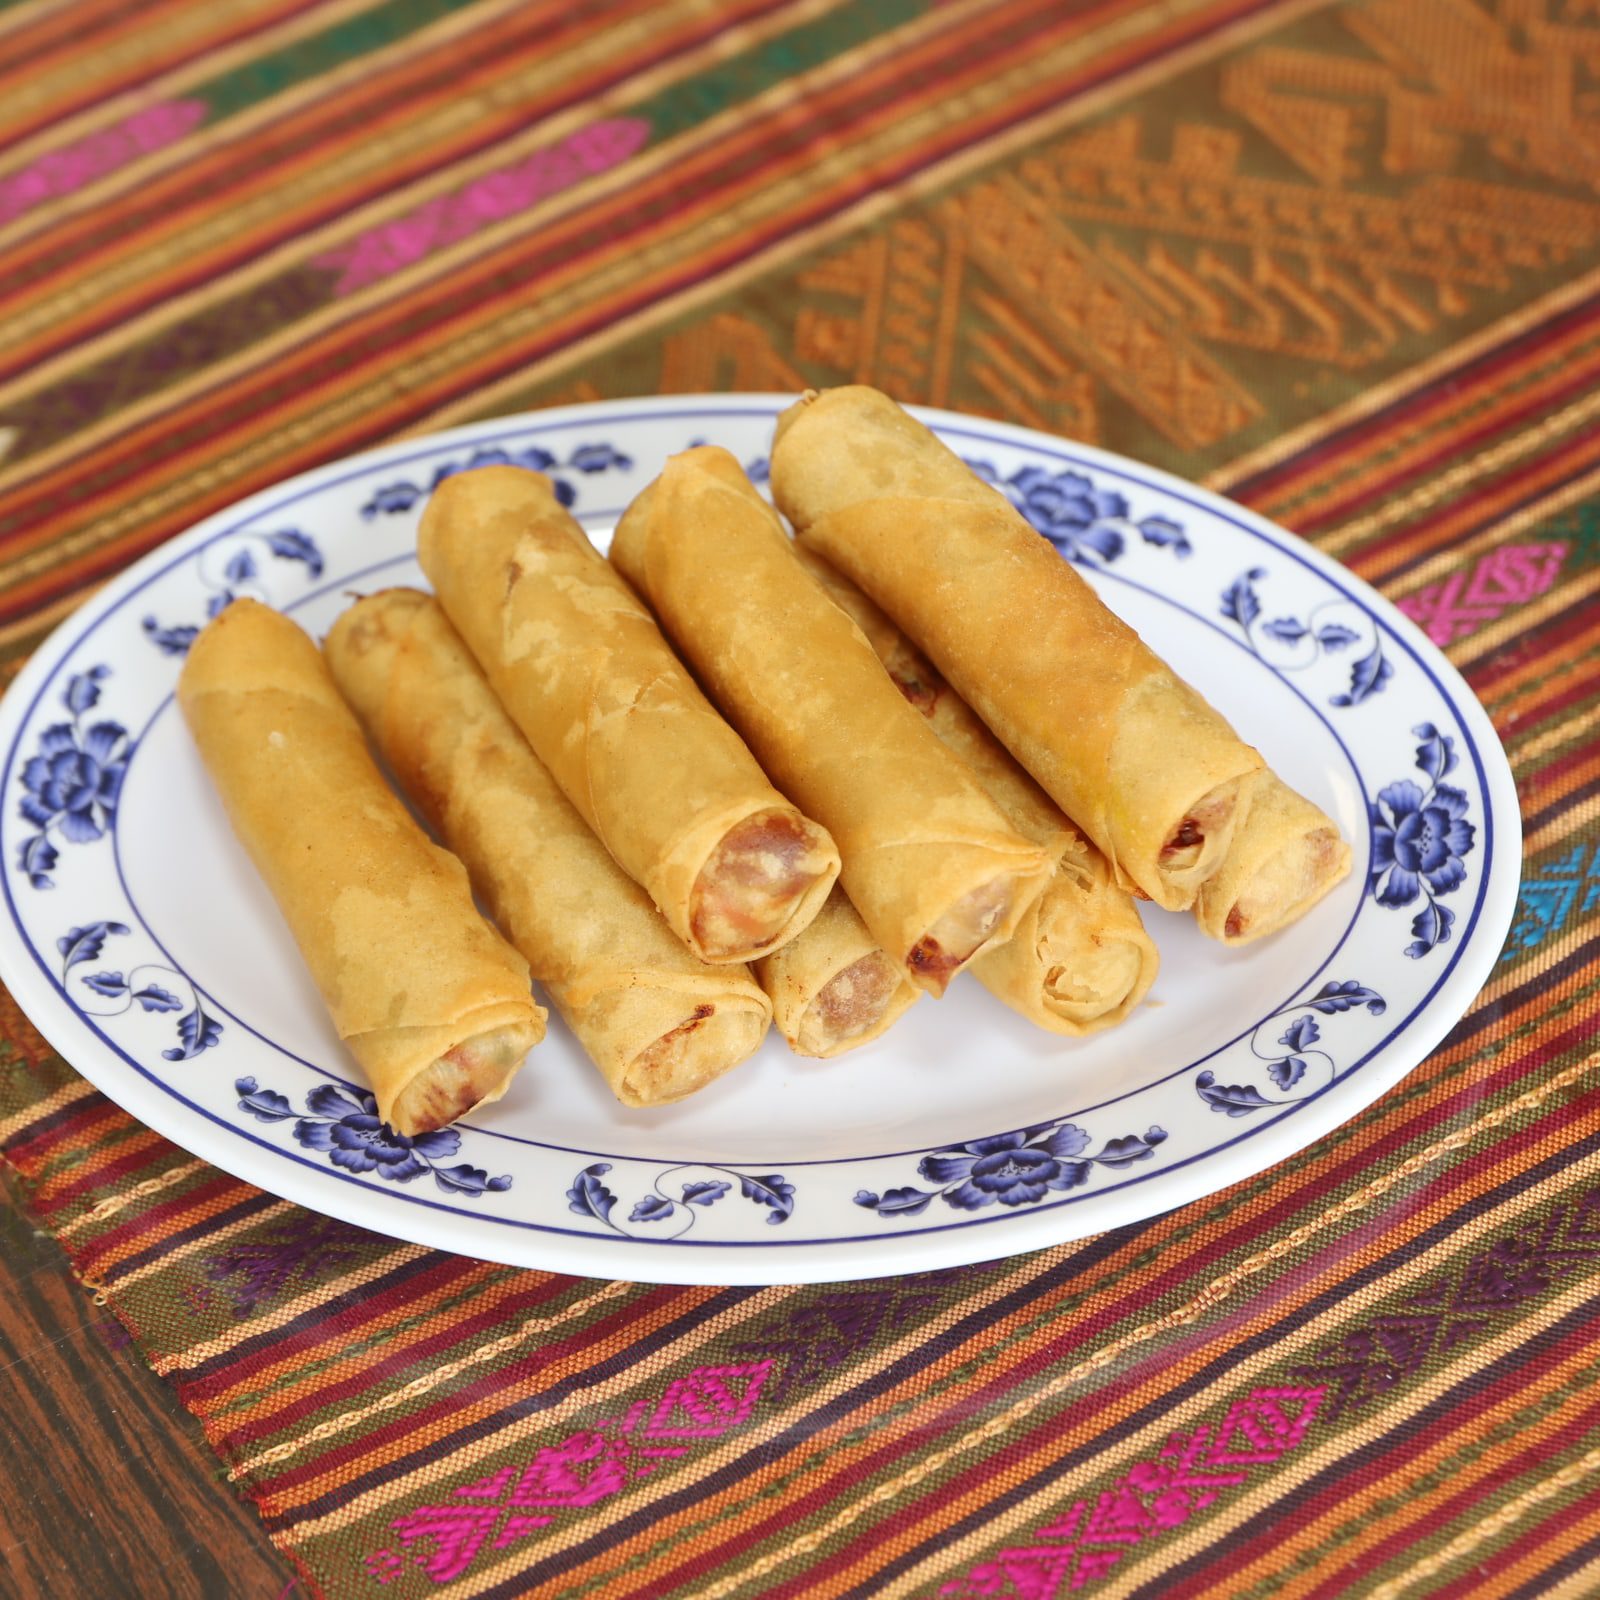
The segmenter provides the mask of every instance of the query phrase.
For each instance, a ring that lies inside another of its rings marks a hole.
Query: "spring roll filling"
[[[1065,1017],[1083,1023],[1095,1020],[1123,1001],[1138,979],[1143,966],[1139,949],[1123,939],[1105,943],[1096,938],[1092,955],[1077,946],[1071,950],[1072,962],[1053,959],[1052,941],[1045,937],[1040,944],[1041,966],[1045,967],[1044,988],[1046,1002]]]
[[[806,1011],[798,1032],[802,1052],[817,1052],[831,1049],[872,1029],[899,988],[902,979],[893,961],[880,951],[873,951],[842,969],[825,984]]]
[[[1208,876],[1211,865],[1224,851],[1237,803],[1237,786],[1231,783],[1212,791],[1186,814],[1159,853],[1162,871],[1174,882],[1202,881]]]
[[[690,902],[691,927],[702,952],[711,959],[730,957],[767,944],[781,932],[803,898],[829,866],[827,856],[796,814],[775,809],[756,813],[730,830],[696,878]]]
[[[1295,840],[1272,856],[1248,883],[1226,915],[1224,930],[1226,939],[1239,939],[1249,932],[1263,911],[1275,912],[1277,922],[1290,922],[1302,904],[1320,888],[1340,847],[1340,837],[1331,829],[1318,829],[1309,835]]]
[[[987,881],[956,902],[910,950],[906,962],[913,976],[923,979],[935,994],[942,995],[953,975],[977,953],[1009,913],[1019,885],[1011,875],[1001,875]]]
[[[397,1099],[391,1114],[391,1124],[399,1133],[416,1134],[445,1127],[487,1099],[496,1098],[526,1052],[525,1032],[517,1028],[500,1028],[470,1038],[446,1052],[409,1083]]]

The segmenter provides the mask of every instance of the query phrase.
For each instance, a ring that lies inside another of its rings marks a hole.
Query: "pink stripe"
[[[346,295],[383,279],[492,224],[623,162],[645,144],[652,130],[649,123],[639,118],[614,118],[595,122],[557,143],[429,201],[407,215],[373,229],[314,259],[312,264],[341,272],[335,292]]]
[[[92,132],[72,144],[47,152],[8,178],[0,179],[0,226],[11,221],[43,202],[63,197],[149,153],[178,141],[206,118],[210,109],[204,101],[192,99],[158,103],[138,110],[109,127]]]

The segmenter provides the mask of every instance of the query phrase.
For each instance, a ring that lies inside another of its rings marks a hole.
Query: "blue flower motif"
[[[328,1153],[331,1164],[356,1173],[378,1172],[386,1180],[401,1181],[417,1176],[426,1169],[408,1136],[396,1133],[379,1118],[374,1111],[352,1113],[333,1121],[313,1121],[305,1118],[295,1124],[295,1137],[304,1147]]]
[[[93,724],[83,735],[72,724],[57,724],[45,729],[40,738],[40,753],[23,765],[22,782],[26,792],[20,804],[21,815],[42,829],[57,824],[63,837],[73,842],[86,842],[102,837],[114,817],[127,763],[126,732],[121,725],[110,721]]]
[[[1088,1161],[1067,1159],[1086,1149],[1090,1141],[1086,1131],[1068,1122],[1050,1131],[1032,1129],[986,1137],[932,1153],[922,1159],[918,1170],[924,1178],[947,1187],[945,1199],[959,1209],[981,1209],[995,1203],[1010,1207],[1038,1202],[1049,1190],[1063,1191],[1082,1185],[1091,1169]]]
[[[1057,545],[1068,559],[1082,560],[1088,552],[1107,562],[1114,561],[1124,550],[1124,537],[1117,527],[1110,525],[1128,519],[1128,503],[1122,495],[1096,488],[1087,476],[1072,469],[1053,474],[1038,466],[1020,468],[1006,480],[1019,510],[1038,531]]]
[[[1439,783],[1428,796],[1416,783],[1404,779],[1384,788],[1370,808],[1374,833],[1373,890],[1379,903],[1393,908],[1414,903],[1424,883],[1433,894],[1444,894],[1459,886],[1467,877],[1463,859],[1475,843],[1475,827],[1463,820],[1469,803],[1464,792]]]

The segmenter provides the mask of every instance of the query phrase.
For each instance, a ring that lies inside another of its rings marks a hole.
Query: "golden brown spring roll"
[[[377,771],[355,719],[337,693],[316,647],[295,623],[253,600],[237,600],[220,613],[195,640],[180,675],[177,698],[236,833],[271,891],[328,1006],[335,1028],[371,1083],[381,1117],[402,1135],[434,1131],[502,1093],[528,1052],[544,1036],[546,1012],[532,999],[527,963],[478,915],[461,862],[428,840]]]
[[[704,964],[672,933],[642,890],[612,860],[523,740],[435,601],[413,589],[392,589],[359,601],[340,617],[323,646],[334,677],[402,786],[468,868],[473,884],[620,1101],[630,1107],[681,1099],[752,1055],[766,1033],[771,1007],[745,966]]]
[[[1351,851],[1332,819],[1269,771],[1257,780],[1245,820],[1236,833],[1220,870],[1202,888],[1193,910],[1202,932],[1227,944],[1243,944],[1277,931],[1306,913],[1351,871]]]
[[[1045,847],[1057,863],[1054,874],[1007,943],[983,952],[972,964],[972,971],[996,997],[1036,1024],[1062,1034],[1079,1035],[1113,1026],[1123,1020],[1151,989],[1160,959],[1129,893],[1116,884],[1104,856],[1087,841],[914,646],[870,599],[813,551],[796,546],[797,557],[860,628],[905,698],[923,713],[941,740],[971,768],[1019,832]]]
[[[880,948],[841,889],[836,885],[822,911],[798,937],[776,952],[755,962],[755,974],[773,1004],[775,1026],[797,1054],[821,1058],[836,1056],[880,1037],[919,996],[920,991],[910,983],[900,966]]]
[[[663,624],[770,772],[840,843],[843,888],[881,948],[904,966],[913,983],[937,995],[979,949],[1007,938],[1050,872],[1048,854],[1016,832],[966,768],[952,757],[888,681],[866,640],[799,565],[784,529],[726,451],[704,446],[671,458],[660,478],[625,511],[612,544],[613,561],[655,608]]]
[[[541,474],[496,465],[451,476],[434,491],[420,525],[419,558],[448,616],[538,757],[618,863],[646,890],[676,933],[705,961],[740,962],[777,948],[800,931],[819,910],[839,870],[839,855],[829,835],[776,791],[739,737],[714,710],[667,645],[648,612],[591,544]]]
[[[891,615],[1023,765],[1106,856],[1120,881],[1169,909],[1187,909],[1224,857],[1260,758],[1203,699],[1168,668],[999,493],[982,482],[927,429],[885,396],[864,386],[808,395],[779,418],[772,460],[772,491],[800,538],[845,572]]]

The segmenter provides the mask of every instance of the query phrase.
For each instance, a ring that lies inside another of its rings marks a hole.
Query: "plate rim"
[[[439,1203],[417,1193],[354,1182],[184,1099],[114,1043],[65,997],[22,929],[7,871],[7,916],[0,920],[0,977],[47,1041],[91,1084],[160,1135],[245,1182],[383,1234],[460,1253],[459,1217],[501,1224],[491,1238],[535,1242],[534,1251],[494,1252],[494,1258],[550,1270],[614,1276],[613,1267],[655,1282],[769,1284],[886,1276],[991,1258],[963,1243],[988,1224],[1007,1224],[995,1238],[1002,1256],[1064,1243],[1192,1202],[1255,1176],[1356,1117],[1419,1065],[1471,1005],[1492,972],[1516,910],[1521,868],[1521,816],[1511,769],[1498,735],[1471,686],[1415,623],[1350,569],[1253,510],[1166,471],[1106,450],[1018,425],[936,408],[906,408],[947,436],[999,442],[1133,480],[1261,540],[1348,595],[1418,663],[1467,736],[1485,805],[1481,887],[1455,953],[1406,1020],[1319,1089],[1275,1116],[1186,1159],[1053,1204],[884,1234],[828,1240],[647,1239],[555,1227]],[[279,507],[349,477],[539,429],[656,421],[686,414],[768,417],[795,399],[790,393],[739,393],[622,398],[525,412],[404,438],[313,467],[224,507],[146,553],[50,630],[0,701],[0,770],[9,789],[22,734],[61,663],[108,617],[172,567]],[[1217,1183],[1210,1164],[1220,1152],[1248,1143],[1250,1155]],[[110,1057],[86,1066],[74,1057],[84,1024]],[[413,1226],[399,1233],[386,1222],[393,1197],[411,1202]],[[828,1166],[894,1157],[882,1153],[787,1163]],[[678,1269],[677,1263],[739,1269],[737,1278]],[[1161,1202],[1154,1209],[1137,1198],[1152,1180],[1162,1181]],[[1323,972],[1350,936],[1354,918],[1311,979]],[[247,1159],[235,1163],[209,1145],[212,1140]],[[288,1195],[271,1174],[291,1174]],[[43,1008],[29,993],[42,977]],[[301,605],[348,575],[299,598]],[[1088,1228],[1072,1224],[1079,1215],[1093,1215]],[[609,1247],[584,1260],[593,1243]]]

